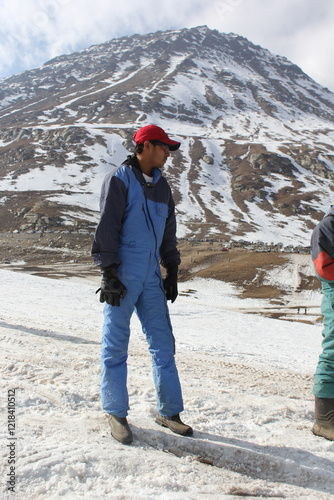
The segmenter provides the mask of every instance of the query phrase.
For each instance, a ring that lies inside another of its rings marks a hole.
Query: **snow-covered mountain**
[[[98,201],[101,183],[106,172],[120,164],[133,148],[132,134],[143,124],[156,123],[182,142],[181,149],[172,156],[164,170],[171,183],[177,207],[178,235],[308,245],[312,228],[331,203],[334,189],[334,94],[318,84],[285,58],[277,56],[235,34],[223,34],[204,27],[124,37],[73,54],[57,57],[40,68],[7,78],[0,82],[0,220],[3,230],[25,230],[93,228],[98,220]]]

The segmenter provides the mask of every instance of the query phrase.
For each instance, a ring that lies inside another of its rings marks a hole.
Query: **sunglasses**
[[[151,140],[150,142],[154,145],[160,146],[163,149],[167,152],[169,152],[169,146],[161,141],[157,140]]]

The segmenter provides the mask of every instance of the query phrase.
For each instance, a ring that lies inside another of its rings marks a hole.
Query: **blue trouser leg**
[[[180,383],[175,361],[175,341],[172,330],[165,294],[161,286],[161,277],[156,273],[145,286],[136,304],[136,312],[142,325],[143,331],[146,336],[152,360],[153,376],[157,397],[157,409],[162,416],[168,417],[179,413],[183,411],[183,402]]]
[[[103,408],[107,413],[116,415],[120,417],[126,417],[129,407],[127,384],[127,366],[128,348],[130,333],[130,321],[134,308],[134,302],[136,297],[130,289],[124,299],[122,299],[120,307],[116,307],[105,304],[104,309],[104,319],[102,343],[101,354],[101,390],[102,404]]]
[[[334,398],[334,283],[327,283],[323,282],[322,285],[323,297],[321,311],[323,315],[324,327],[322,334],[323,335],[322,348],[322,353],[320,354],[318,363],[314,377],[314,382],[313,393],[316,397],[323,398]]]

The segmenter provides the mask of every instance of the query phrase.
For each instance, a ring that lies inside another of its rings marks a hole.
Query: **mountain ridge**
[[[123,37],[68,55],[60,56],[47,62],[43,66],[0,81],[0,221],[4,230],[35,231],[93,230],[98,218],[98,198],[102,180],[107,171],[118,166],[133,149],[132,134],[143,124],[156,123],[181,140],[182,145],[163,169],[174,192],[180,237],[219,237],[225,240],[249,240],[307,246],[312,228],[326,210],[333,196],[334,162],[334,94],[314,81],[297,66],[281,56],[276,56],[236,34],[224,34],[202,27]]]

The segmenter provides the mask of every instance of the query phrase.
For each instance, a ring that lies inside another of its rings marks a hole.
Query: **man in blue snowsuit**
[[[314,378],[313,394],[315,395],[315,422],[313,426],[313,433],[334,441],[334,207],[332,206],[330,210],[313,230],[311,241],[312,258],[317,276],[320,280],[323,294],[321,309],[323,316],[324,327],[323,332],[322,351],[320,355]]]
[[[100,301],[105,303],[101,359],[102,363],[101,383],[102,405],[107,413],[112,436],[124,444],[132,443],[132,433],[127,421],[129,406],[127,387],[127,356],[130,331],[130,320],[134,310],[140,321],[149,346],[152,361],[153,375],[157,396],[157,423],[183,435],[192,435],[192,428],[181,421],[179,413],[183,411],[182,393],[175,361],[175,343],[166,300],[174,301],[177,296],[177,278],[180,255],[177,249],[175,208],[170,187],[160,171],[169,156],[169,152],[177,150],[181,144],[170,139],[163,129],[155,125],[146,125],[134,133],[135,151],[120,167],[106,176],[102,187],[100,203],[101,217],[97,227],[92,248],[93,261],[102,269]],[[160,262],[166,269],[166,279],[161,279]]]

